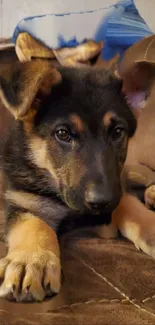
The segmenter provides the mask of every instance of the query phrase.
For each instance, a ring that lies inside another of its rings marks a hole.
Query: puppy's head
[[[120,175],[126,156],[128,140],[134,133],[136,128],[136,120],[128,104],[127,93],[122,93],[123,81],[107,70],[88,68],[83,69],[67,68],[53,69],[50,63],[38,61],[23,64],[19,63],[0,72],[0,89],[1,97],[5,105],[22,124],[27,140],[30,156],[34,164],[50,175],[52,187],[54,180],[55,191],[72,210],[83,211],[87,210],[93,213],[111,210],[118,204],[121,196],[121,188]],[[136,64],[131,70],[130,74],[135,74],[135,81],[137,75],[146,76],[146,65]],[[130,94],[130,106],[134,103],[134,98],[140,90],[137,84]],[[145,82],[145,87],[140,84],[143,92],[149,89]],[[141,97],[139,97],[139,104],[141,104]],[[151,68],[148,63],[148,70]]]

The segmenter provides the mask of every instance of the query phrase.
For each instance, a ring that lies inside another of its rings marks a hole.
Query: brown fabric
[[[93,233],[84,230],[68,234],[61,241],[62,262],[64,274],[64,282],[60,294],[53,298],[42,303],[28,304],[20,304],[12,302],[8,302],[2,299],[0,301],[0,325],[38,325],[36,324],[47,325],[51,324],[60,325],[70,325],[74,324],[79,325],[106,325],[110,324],[125,325],[155,324],[155,264],[154,260],[138,250],[130,243],[120,238],[109,240],[98,239]],[[0,136],[3,140],[3,132],[10,127],[12,120],[10,116],[2,106],[0,106]],[[5,56],[3,52],[3,60],[7,61],[16,60],[16,56],[12,53],[5,51]],[[5,245],[1,241],[0,246],[0,255],[4,257],[6,249]],[[0,201],[1,208],[0,223],[4,223],[2,204]]]
[[[121,239],[107,240],[100,239],[94,236],[90,233],[81,231],[77,234],[70,234],[64,238],[62,245],[62,257],[65,280],[59,295],[52,300],[47,301],[40,304],[19,304],[0,300],[0,324],[15,324],[19,325],[28,324],[40,324],[44,325],[55,324],[60,324],[64,325],[77,324],[81,325],[118,324],[122,325],[135,324],[155,324],[155,315],[154,311],[155,305],[154,297],[155,289],[155,274],[154,270],[155,264],[151,258],[140,252],[131,244]],[[5,248],[1,247],[1,252]]]

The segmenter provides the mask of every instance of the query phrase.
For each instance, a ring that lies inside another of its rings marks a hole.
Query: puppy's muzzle
[[[85,193],[85,203],[86,207],[92,210],[97,211],[102,211],[113,205],[115,201],[117,204],[117,200],[119,202],[120,195],[118,192],[116,196],[116,191],[114,194],[113,190],[107,189],[105,189],[104,185],[101,183],[89,183],[86,188]]]

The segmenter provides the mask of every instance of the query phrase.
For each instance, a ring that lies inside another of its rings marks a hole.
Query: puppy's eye
[[[56,138],[56,139],[66,142],[70,142],[71,138],[71,134],[70,133],[66,128],[62,128],[58,130],[57,130],[55,134]]]
[[[112,130],[111,134],[112,140],[116,140],[120,138],[124,135],[124,128],[122,127],[116,127]]]

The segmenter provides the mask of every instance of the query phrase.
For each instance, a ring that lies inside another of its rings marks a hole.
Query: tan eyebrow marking
[[[110,127],[112,119],[115,118],[115,114],[111,111],[108,112],[104,115],[103,120],[104,125],[106,128]]]
[[[77,130],[77,131],[82,132],[84,131],[85,127],[85,125],[81,118],[76,114],[72,114],[70,117],[70,119],[75,126]]]

